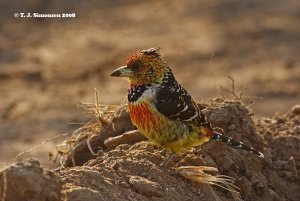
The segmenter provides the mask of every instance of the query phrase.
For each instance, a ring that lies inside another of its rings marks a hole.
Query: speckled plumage
[[[224,142],[234,147],[249,151],[263,158],[263,154],[248,146],[231,138],[221,134],[212,130],[210,124],[195,102],[185,89],[177,82],[172,72],[167,63],[162,60],[158,49],[152,48],[136,52],[127,60],[126,66],[120,68],[113,72],[112,76],[125,77],[129,80],[128,97],[128,105],[131,119],[133,123],[150,141],[154,142],[171,151],[176,153],[185,151],[197,145],[202,144],[212,139]]]

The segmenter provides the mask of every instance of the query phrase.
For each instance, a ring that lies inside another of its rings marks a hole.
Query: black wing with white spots
[[[188,93],[175,79],[172,74],[169,74],[163,82],[161,86],[157,92],[155,100],[155,105],[158,111],[163,114],[169,118],[174,120],[178,120],[192,123],[198,125],[204,126],[210,129],[210,124],[208,123],[204,114],[200,110],[192,98]]]

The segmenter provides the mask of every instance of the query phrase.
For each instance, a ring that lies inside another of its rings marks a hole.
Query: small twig
[[[95,148],[91,146],[90,141],[93,136],[98,133],[101,128],[110,125],[113,115],[119,106],[115,105],[110,105],[100,104],[99,99],[99,94],[98,90],[94,87],[94,103],[83,103],[79,102],[78,107],[82,108],[86,113],[93,114],[95,118],[89,122],[85,124],[78,129],[73,132],[70,139],[65,140],[64,144],[59,146],[57,151],[61,151],[60,155],[70,155],[72,162],[73,166],[76,166],[76,152],[78,148],[82,145],[87,147],[93,156],[97,155],[102,152],[100,148],[97,152],[93,152]],[[66,147],[70,144],[70,148]]]
[[[99,100],[99,96],[98,91],[95,87],[94,89],[95,95],[95,101],[94,106],[95,104],[95,111],[97,119],[98,119],[103,115],[101,114],[100,113]]]
[[[23,155],[23,154],[28,153],[39,147],[48,142],[56,138],[59,138],[60,137],[69,135],[69,133],[63,133],[65,134],[60,134],[47,139],[43,141],[39,144],[31,148],[16,155],[16,157],[15,157],[18,162],[18,158]]]
[[[90,144],[90,140],[88,139],[87,138],[86,142],[89,150],[93,156],[98,156],[99,153],[103,152],[102,146],[101,148],[100,146],[101,150],[100,148],[97,153],[93,151],[93,150]]]
[[[103,125],[103,126],[107,125],[110,121],[112,115],[110,115],[115,113],[115,109],[119,107],[120,106],[114,105],[110,105],[100,104],[99,101],[99,93],[97,89],[95,88],[94,87],[95,97],[94,103],[83,103],[79,102],[78,105],[78,107],[82,108],[87,113],[95,115],[97,121],[99,125]]]
[[[70,122],[67,124],[72,125],[83,125],[87,123],[74,122]]]
[[[235,81],[231,76],[227,76],[231,81],[231,89],[229,90],[230,89],[226,89],[221,85],[219,85],[219,86],[221,90],[231,94],[237,99],[240,100],[242,100],[242,94],[244,93],[240,92],[239,92],[238,96],[235,91]]]
[[[62,155],[60,157],[60,164],[62,168],[65,168],[64,164],[65,162],[65,157],[66,156]]]
[[[75,152],[77,148],[85,142],[86,141],[82,141],[80,142],[73,147],[71,153],[72,163],[74,168],[76,165],[75,156]]]
[[[96,117],[99,124],[100,125],[106,125],[109,123],[107,122],[109,121],[105,120],[104,115],[103,111],[102,113],[100,109],[99,98],[99,94],[97,89],[95,88],[94,87],[95,95],[95,102],[94,106],[95,104]]]

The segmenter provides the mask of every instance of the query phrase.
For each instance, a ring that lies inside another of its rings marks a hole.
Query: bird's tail
[[[234,148],[242,149],[252,153],[262,158],[264,158],[264,154],[259,151],[258,151],[252,147],[249,146],[244,144],[245,143],[236,140],[230,137],[224,135],[215,131],[212,131],[212,135],[210,137],[211,139],[223,142],[229,145]]]

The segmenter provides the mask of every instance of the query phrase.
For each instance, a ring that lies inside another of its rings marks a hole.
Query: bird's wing
[[[198,125],[205,126],[210,126],[206,119],[205,115],[201,112],[194,100],[192,98],[182,86],[178,84],[166,87],[159,89],[154,102],[158,111],[167,117],[173,120],[176,120],[188,122]]]

